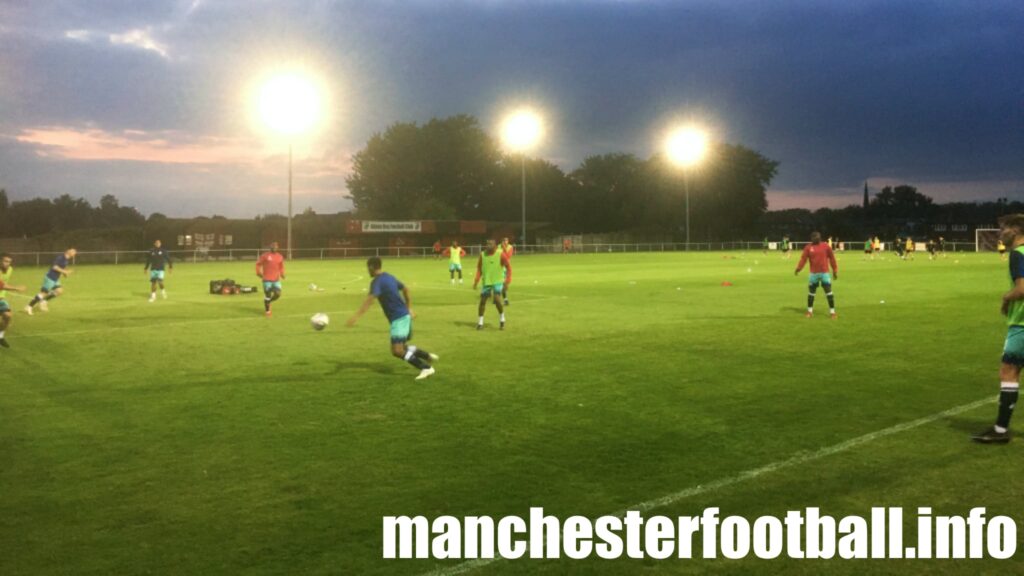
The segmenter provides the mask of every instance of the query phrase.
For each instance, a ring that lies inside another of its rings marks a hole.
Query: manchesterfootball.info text
[[[930,508],[871,508],[865,516],[832,517],[813,507],[787,512],[784,517],[762,516],[752,520],[738,516],[724,516],[718,508],[708,508],[694,516],[644,516],[638,511],[592,518],[574,515],[563,520],[544,513],[543,508],[531,508],[527,517],[440,516],[431,520],[421,516],[388,516],[383,518],[383,559],[463,559],[470,560],[561,559],[713,559],[774,558],[809,559],[1009,559],[1016,554],[1018,542],[1017,520],[1001,515],[989,516],[985,508],[972,508],[967,515],[938,515]],[[913,536],[904,537],[905,526],[915,528]]]

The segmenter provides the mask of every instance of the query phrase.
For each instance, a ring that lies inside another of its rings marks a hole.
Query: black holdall
[[[211,280],[209,286],[210,294],[223,294],[250,293],[245,287],[238,286],[233,279],[224,279],[222,280]],[[255,291],[254,287],[251,291]]]

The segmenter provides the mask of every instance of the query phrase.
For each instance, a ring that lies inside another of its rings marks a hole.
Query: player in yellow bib
[[[501,297],[512,277],[512,271],[508,257],[500,250],[493,239],[488,239],[486,248],[480,255],[473,287],[475,290],[478,284],[483,283],[478,309],[478,319],[477,330],[483,330],[484,316],[488,299],[492,299],[500,315],[500,329],[504,330],[505,322],[505,315]]]
[[[12,291],[21,292],[25,291],[25,286],[15,286],[10,284],[10,280],[13,273],[13,258],[8,254],[2,254],[0,257],[0,347],[9,348],[10,346],[5,338],[6,331],[10,324],[12,317],[12,309],[6,299],[8,290]]]
[[[458,283],[462,285],[463,281],[462,263],[461,260],[466,254],[465,250],[459,246],[458,241],[453,241],[450,247],[446,249],[443,254],[449,258],[449,268],[451,284],[455,286],[455,274],[458,273]]]

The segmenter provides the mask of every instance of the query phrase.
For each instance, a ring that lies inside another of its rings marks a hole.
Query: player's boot
[[[271,317],[272,315],[272,311],[270,310],[266,310],[265,312],[265,316],[267,317]]]
[[[476,330],[480,331],[483,330],[483,324],[477,324],[476,329]]]
[[[990,427],[981,433],[972,436],[972,440],[979,443],[990,444],[1004,444],[1009,442],[1011,438],[1008,430],[1001,433],[996,431],[994,427]]]
[[[813,312],[809,311],[808,310],[805,314],[805,317],[809,319],[813,317]]]
[[[430,367],[425,369],[421,370],[420,374],[414,380],[422,380],[428,378],[436,372],[434,368]]]
[[[458,282],[461,286],[463,283],[463,279],[461,278],[459,278]]]
[[[500,322],[500,326],[499,328],[500,330],[504,330],[505,326],[505,322],[503,321]]]
[[[39,301],[39,306],[40,310],[44,312],[48,312],[49,311],[47,302],[45,299]]]
[[[148,300],[149,303],[151,303],[155,302],[156,298],[156,293],[151,293],[151,295]]]
[[[5,338],[0,338],[0,347],[6,348],[10,348],[10,346],[8,342],[7,342]]]
[[[835,321],[838,317],[836,312],[831,312],[830,314],[830,318]]]
[[[24,310],[27,315],[31,316],[34,314],[33,309],[31,305],[26,305],[25,309]]]

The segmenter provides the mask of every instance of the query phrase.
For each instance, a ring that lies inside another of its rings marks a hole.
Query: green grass
[[[443,262],[389,259],[384,266],[412,288],[417,344],[442,356],[435,378],[414,384],[415,370],[389,356],[386,322],[376,307],[352,330],[343,323],[365,296],[366,271],[358,261],[291,262],[285,294],[271,319],[263,318],[260,296],[217,297],[205,294],[208,280],[225,276],[255,281],[250,263],[180,265],[168,279],[169,300],[148,304],[148,282],[140,266],[80,266],[49,314],[16,315],[0,358],[0,563],[1,574],[420,574],[450,562],[381,560],[381,516],[394,514],[524,516],[532,505],[558,515],[603,515],[995,395],[1004,326],[997,310],[1006,272],[997,256],[969,254],[934,262],[863,261],[858,253],[844,254],[835,290],[841,319],[804,319],[805,281],[792,275],[795,262],[751,252],[727,254],[625,254],[517,257],[507,331],[498,332],[492,307],[485,332],[474,331],[477,298],[468,286],[451,288]],[[988,448],[970,444],[968,434],[992,423],[993,404],[674,503],[648,514],[692,515],[711,505],[749,518],[817,505],[831,515],[868,514],[870,506],[932,506],[937,514],[963,514],[976,505],[1021,519],[1021,444]],[[823,562],[819,561],[514,561],[485,565],[478,574],[714,574],[1009,573],[1024,571],[1020,554],[1012,561]],[[332,325],[322,334],[309,329],[308,317],[317,310],[331,314]],[[16,268],[14,284],[38,285],[42,269]],[[310,281],[327,288],[322,294],[306,290]],[[16,310],[27,300],[11,296]]]

